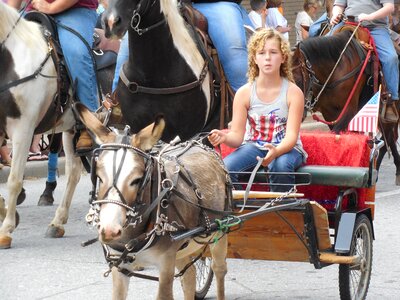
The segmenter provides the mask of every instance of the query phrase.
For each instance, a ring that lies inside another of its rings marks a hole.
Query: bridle
[[[131,28],[140,36],[149,31],[162,25],[166,22],[165,18],[164,18],[156,23],[145,28],[139,28],[142,18],[142,16],[146,15],[154,5],[156,1],[157,0],[153,0],[150,4],[150,1],[145,0],[141,0],[133,11],[132,16],[130,23]],[[146,5],[144,7],[143,4],[145,1]]]

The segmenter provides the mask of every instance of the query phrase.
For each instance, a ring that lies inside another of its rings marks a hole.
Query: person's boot
[[[393,101],[392,99],[388,99],[384,105],[383,108],[383,121],[387,123],[397,123],[399,119],[399,115],[396,103],[400,100],[395,101],[397,100]]]
[[[93,146],[93,140],[86,129],[82,129],[79,138],[76,145],[76,152],[87,152],[92,150]]]
[[[57,185],[57,181],[51,182],[46,181],[46,185],[45,189],[40,197],[38,202],[38,206],[49,206],[53,205],[54,201],[53,193]]]

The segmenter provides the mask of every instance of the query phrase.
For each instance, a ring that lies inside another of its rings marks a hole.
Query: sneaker
[[[86,130],[81,130],[80,136],[76,145],[76,152],[87,152],[92,150],[93,146],[93,141],[87,130],[85,129]]]

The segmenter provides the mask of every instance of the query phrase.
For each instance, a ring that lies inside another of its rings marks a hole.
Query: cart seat
[[[299,168],[296,172],[301,174],[296,174],[296,183],[306,183],[310,182],[310,184],[315,185],[324,185],[344,187],[349,187],[362,188],[370,186],[369,169],[366,167],[357,167],[335,166],[306,165]],[[373,184],[376,183],[374,179]]]

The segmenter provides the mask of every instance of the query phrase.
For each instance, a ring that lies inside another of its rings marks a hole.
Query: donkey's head
[[[141,216],[149,199],[145,195],[153,167],[153,159],[146,151],[150,150],[159,140],[165,127],[165,120],[159,116],[154,123],[148,126],[133,136],[129,136],[127,131],[123,134],[118,134],[111,131],[100,122],[84,105],[77,103],[74,108],[82,121],[94,136],[100,148],[94,151],[92,162],[92,169],[91,173],[93,186],[92,197],[92,208],[88,216],[88,222],[96,224],[101,242],[108,243],[118,240],[121,236],[125,227],[130,226],[135,226],[142,221]]]

